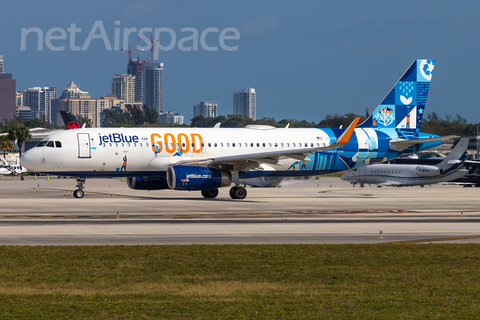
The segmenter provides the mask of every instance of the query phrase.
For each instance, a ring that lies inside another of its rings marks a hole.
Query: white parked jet
[[[6,175],[11,174],[16,175],[24,173],[26,173],[28,170],[24,167],[19,164],[19,159],[17,159],[17,163],[18,164],[14,165],[9,164],[2,156],[2,159],[5,165],[1,168],[0,169],[0,174],[2,175]]]
[[[12,173],[11,170],[10,170],[6,167],[8,164],[8,163],[2,156],[1,161],[2,159],[4,166],[3,164],[0,168],[0,175],[8,175]]]
[[[462,138],[451,152],[443,161],[436,165],[402,164],[377,164],[355,169],[341,176],[342,180],[351,182],[353,184],[377,184],[380,186],[413,186],[418,185],[422,186],[455,180],[467,174],[468,170],[462,168],[463,161],[465,160],[465,155],[468,145],[469,138]]]

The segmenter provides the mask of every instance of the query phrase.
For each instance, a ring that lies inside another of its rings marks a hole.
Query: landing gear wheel
[[[73,194],[75,198],[82,198],[84,197],[84,193],[83,190],[79,189],[78,189],[74,191]]]
[[[232,199],[245,199],[247,195],[247,191],[244,187],[240,186],[235,186],[230,189],[230,195]]]
[[[213,189],[201,190],[201,193],[204,198],[214,198],[218,196],[219,192],[220,191],[217,188]]]

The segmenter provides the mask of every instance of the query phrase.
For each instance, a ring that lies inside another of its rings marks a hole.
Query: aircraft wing
[[[336,142],[328,146],[322,147],[312,147],[300,148],[292,150],[284,150],[256,153],[210,158],[204,158],[187,160],[179,162],[175,165],[195,165],[212,166],[217,167],[225,164],[233,167],[233,170],[258,169],[262,170],[261,163],[272,164],[281,164],[282,159],[292,158],[300,161],[304,160],[307,156],[316,152],[340,148],[347,144],[354,130],[361,117],[357,117],[336,141]]]
[[[437,141],[442,141],[456,138],[459,136],[452,135],[448,135],[448,136],[417,139],[413,139],[409,140],[405,139],[394,139],[390,140],[390,148],[394,150],[401,151],[406,149],[412,146],[417,144],[422,143]]]
[[[399,187],[401,186],[405,186],[405,184],[399,183],[401,182],[390,180],[388,180],[386,181],[377,185],[382,186],[395,186]]]

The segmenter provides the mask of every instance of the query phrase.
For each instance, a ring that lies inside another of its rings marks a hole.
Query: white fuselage
[[[50,135],[46,140],[53,141],[52,144],[34,148],[26,152],[22,158],[22,164],[31,171],[39,172],[102,171],[110,172],[115,171],[166,171],[169,166],[179,162],[197,159],[212,158],[288,150],[318,147],[330,145],[331,138],[324,131],[317,129],[248,129],[229,128],[207,129],[188,128],[108,128],[68,130]],[[265,170],[287,170],[295,159],[287,158],[281,161],[263,164]]]

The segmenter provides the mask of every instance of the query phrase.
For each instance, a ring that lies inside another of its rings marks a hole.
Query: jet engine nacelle
[[[170,188],[176,190],[204,190],[230,186],[232,179],[230,172],[207,167],[189,166],[170,166],[167,171],[167,183]]]
[[[415,173],[420,176],[425,177],[435,176],[440,175],[443,173],[443,170],[437,167],[433,166],[420,165],[415,168]]]
[[[169,188],[165,179],[150,177],[128,177],[127,179],[127,183],[128,187],[132,189],[143,190],[156,190],[167,189]]]

